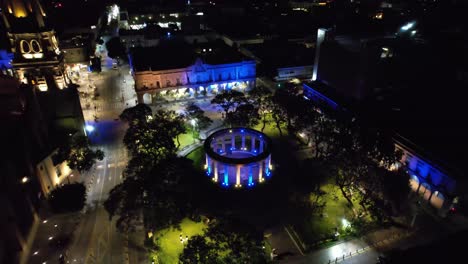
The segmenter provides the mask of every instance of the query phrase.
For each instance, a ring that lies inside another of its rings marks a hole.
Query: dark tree
[[[270,102],[271,91],[267,88],[263,86],[256,86],[250,91],[249,92],[249,97],[250,103],[254,105],[258,108],[258,112],[260,116],[263,125],[262,126],[261,131],[263,132],[264,129],[267,123],[267,118],[270,111]]]
[[[179,264],[194,264],[203,263],[212,264],[216,264],[220,263],[217,254],[216,249],[212,243],[207,241],[204,236],[197,235],[190,238],[182,253],[179,257]]]
[[[304,107],[305,103],[304,101],[305,99],[301,96],[296,88],[291,88],[287,89],[281,89],[276,91],[272,98],[272,100],[277,106],[282,108],[283,111],[286,115],[287,127],[289,131],[293,133],[298,130],[293,126],[298,117],[304,114]]]
[[[108,56],[113,59],[122,58],[120,59],[125,58],[126,54],[126,52],[125,48],[121,42],[121,41],[119,37],[114,37],[110,39],[105,45],[108,52]]]
[[[402,168],[393,171],[389,171],[385,169],[381,169],[383,184],[382,182],[384,198],[390,202],[396,210],[401,210],[404,203],[407,199],[410,192],[411,191],[409,183],[409,176],[407,172]]]
[[[211,223],[203,237],[197,236],[189,240],[187,245],[179,259],[179,263],[195,263],[183,261],[188,259],[190,261],[196,260],[196,258],[190,258],[189,253],[193,252],[197,257],[201,251],[204,258],[208,255],[212,258],[213,262],[207,262],[210,263],[259,263],[257,264],[267,263],[266,257],[263,248],[263,235],[251,227],[242,223],[232,220],[218,219]]]
[[[176,138],[177,144],[176,148],[178,149],[180,146],[179,135],[186,132],[186,128],[184,124],[184,116],[176,113],[175,111],[170,111],[158,110],[154,115],[152,121],[153,127],[160,131],[164,129],[166,134],[171,135]]]
[[[50,205],[52,210],[56,213],[61,213],[79,211],[84,207],[86,199],[86,188],[83,183],[73,183],[60,186],[52,190],[48,198],[48,201]]]
[[[119,118],[123,121],[128,123],[141,122],[145,122],[149,119],[147,118],[152,115],[152,111],[150,107],[148,105],[139,103],[135,106],[130,108],[125,109],[120,115]]]
[[[268,104],[268,108],[270,109],[272,118],[281,137],[283,135],[281,127],[282,126],[287,123],[287,114],[283,108],[275,102],[274,103],[273,97],[269,96],[267,100]]]
[[[68,165],[71,169],[77,169],[80,173],[90,170],[97,160],[102,160],[104,157],[104,152],[98,149],[92,151],[89,140],[86,136],[81,135],[77,135],[72,137],[70,141],[67,145],[60,147],[57,153],[53,158],[56,163],[60,163],[66,160]]]
[[[191,103],[186,107],[185,112],[185,118],[187,122],[190,122],[189,127],[193,126],[192,125],[192,122],[195,122],[195,129],[197,133],[200,133],[200,131],[208,128],[212,123],[213,122],[209,117],[205,116],[204,112],[200,107],[193,103]]]
[[[239,105],[235,111],[231,112],[229,112],[226,116],[225,122],[231,126],[232,127],[236,126],[247,127],[253,127],[259,123],[260,115],[259,117],[258,109],[254,105],[249,103],[244,103],[246,104]]]
[[[211,101],[212,104],[216,104],[220,106],[224,111],[226,116],[231,111],[235,111],[238,106],[245,103],[246,102],[246,98],[244,94],[244,93],[234,90],[226,90],[216,95]]]

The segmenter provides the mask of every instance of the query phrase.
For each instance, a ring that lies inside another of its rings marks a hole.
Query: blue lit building
[[[221,40],[211,42],[198,44],[190,44],[183,42],[169,41],[150,48],[133,48],[130,53],[130,59],[133,75],[135,79],[135,87],[139,102],[149,104],[153,102],[156,97],[170,95],[177,97],[198,96],[215,94],[223,90],[235,89],[245,91],[255,87],[256,73],[256,63],[243,55],[234,48],[228,46]]]
[[[458,140],[457,134],[462,132],[450,131],[444,138],[442,132],[433,126],[428,126],[427,119],[424,125],[412,117],[417,113],[402,112],[403,117],[391,119],[382,114],[378,116],[389,125],[385,128],[395,132],[393,138],[396,149],[400,150],[403,154],[400,162],[394,165],[396,167],[404,166],[407,170],[410,176],[409,182],[412,190],[436,209],[437,213],[443,216],[454,206],[457,201],[456,197],[460,195],[459,186],[465,182],[464,173],[451,157],[450,162],[440,159],[440,153],[444,154],[445,159],[455,155],[459,160],[463,160],[464,154],[457,154],[457,147],[448,144],[454,141],[460,144],[463,140]],[[308,99],[314,101],[322,110],[329,111],[338,111],[347,115],[359,114],[361,118],[366,118],[363,112],[370,111],[380,112],[376,105],[372,105],[371,108],[358,108],[356,103],[351,102],[336,94],[333,87],[318,81],[303,84],[304,96]],[[435,139],[429,135],[432,130],[439,134],[440,138]],[[427,150],[436,150],[438,156]],[[437,149],[432,145],[438,145]],[[419,144],[415,144],[416,139]]]

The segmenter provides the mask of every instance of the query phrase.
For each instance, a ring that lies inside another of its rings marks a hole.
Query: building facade
[[[452,208],[457,194],[456,190],[457,186],[456,177],[456,173],[450,172],[439,162],[433,158],[428,157],[423,150],[398,134],[393,139],[396,149],[401,151],[403,154],[399,162],[395,166],[403,166],[407,171],[410,176],[409,183],[412,190],[429,203],[432,207],[436,209],[439,215],[444,216]],[[343,111],[347,112],[350,111],[336,102],[330,96],[321,91],[321,82],[313,82],[308,84],[303,83],[304,95],[306,98],[335,111]]]
[[[46,25],[45,20],[46,14],[44,9],[38,0],[7,0],[2,2],[1,10],[4,10],[1,14],[11,51],[14,55],[12,65],[15,75],[21,82],[36,86],[42,91],[46,91],[52,87],[62,89],[68,85],[69,81],[65,73],[63,59],[63,54],[59,48],[58,42],[55,35],[55,31],[51,29]]]
[[[149,104],[153,102],[153,98],[161,95],[165,95],[170,91],[177,95],[190,94],[215,94],[223,90],[230,89],[248,90],[255,87],[256,69],[255,61],[249,61],[218,65],[213,65],[205,64],[199,58],[194,65],[184,68],[155,71],[151,71],[135,72],[135,86],[139,102]]]

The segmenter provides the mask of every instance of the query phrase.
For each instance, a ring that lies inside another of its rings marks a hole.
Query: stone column
[[[213,161],[214,177],[213,179],[216,183],[218,180],[218,163],[217,161]]]
[[[138,103],[144,103],[143,97],[144,93],[137,92],[137,99]]]
[[[235,134],[232,134],[231,139],[231,144],[232,150],[235,150],[236,149],[235,142]]]
[[[255,149],[255,142],[256,138],[253,136],[251,136],[251,151],[252,153]]]
[[[245,149],[245,134],[242,134],[242,149]]]
[[[258,163],[259,165],[259,173],[258,178],[259,182],[263,182],[263,163],[262,161]]]
[[[224,153],[226,151],[225,144],[225,140],[224,136],[221,137],[222,143],[222,149]]]
[[[237,165],[236,168],[237,169],[236,174],[236,187],[241,187],[240,180],[241,165]]]
[[[259,153],[262,153],[263,151],[264,143],[262,139],[260,141],[260,146]]]
[[[216,152],[218,151],[218,142],[217,138],[213,138],[212,143],[211,141],[212,149],[213,150]]]

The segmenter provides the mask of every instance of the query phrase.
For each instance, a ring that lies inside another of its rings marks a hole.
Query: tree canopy
[[[70,184],[66,184],[53,189],[49,195],[48,201],[50,205],[52,210],[56,213],[61,213],[79,211],[84,207],[86,199],[86,188],[83,183],[74,183]]]
[[[249,225],[230,219],[217,219],[215,222],[210,224],[206,232],[203,236],[195,236],[190,238],[182,253],[179,258],[179,263],[221,263],[219,264],[228,263],[267,263],[265,252],[262,246],[263,234],[257,231]]]
[[[190,103],[185,109],[185,117],[186,121],[191,123],[187,127],[191,127],[194,126],[195,131],[199,133],[200,131],[208,128],[212,123],[213,122],[209,117],[205,116],[205,113],[200,107],[193,103]],[[193,125],[192,122],[193,122],[195,123]]]
[[[145,225],[150,229],[157,229],[166,227],[172,224],[176,224],[185,216],[190,204],[188,198],[190,193],[185,182],[193,172],[193,167],[190,161],[184,158],[176,157],[177,148],[173,139],[186,130],[183,124],[183,117],[173,111],[158,111],[152,115],[150,108],[145,105],[138,105],[128,109],[121,114],[120,118],[128,123],[129,127],[124,137],[124,143],[131,155],[124,174],[125,178],[123,182],[112,189],[104,205],[110,217],[118,216],[117,225],[120,230],[128,230],[142,216],[145,220]]]
[[[104,157],[104,152],[98,149],[96,150],[91,149],[89,140],[86,136],[82,135],[76,135],[70,138],[69,143],[64,145],[59,148],[57,153],[53,156],[55,163],[60,163],[66,160],[68,165],[71,169],[77,169],[80,173],[90,170],[97,160],[102,160]]]
[[[231,111],[235,111],[238,106],[245,103],[247,99],[246,98],[244,94],[244,93],[234,90],[226,90],[216,95],[211,101],[212,104],[216,104],[220,106],[224,111],[226,116]]]

